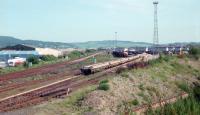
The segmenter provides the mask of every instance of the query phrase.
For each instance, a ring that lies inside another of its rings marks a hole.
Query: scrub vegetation
[[[163,107],[159,108],[155,110],[152,110],[150,107],[146,113],[146,115],[198,115],[200,112],[200,84],[199,85],[194,87],[193,90],[192,90],[189,92],[190,96],[188,98],[184,99],[180,99],[176,101],[176,102],[172,104],[168,104]]]
[[[109,76],[109,80],[106,79],[101,81],[90,89],[85,92],[83,87],[83,89],[81,89],[76,93],[70,94],[69,98],[63,99],[59,101],[48,102],[41,106],[37,106],[32,110],[38,110],[32,115],[65,114],[94,114],[105,115],[128,114],[134,114],[133,109],[144,104],[150,104],[154,102],[162,99],[166,99],[170,97],[179,95],[184,92],[189,93],[189,97],[185,99],[179,99],[177,102],[169,104],[163,107],[153,110],[150,107],[146,114],[162,114],[169,115],[196,114],[200,112],[200,101],[199,103],[200,91],[199,87],[200,79],[200,60],[197,60],[190,55],[179,58],[175,56],[168,56],[162,55],[159,59],[151,61],[146,68],[130,69],[123,70],[118,73],[114,73],[106,75],[105,74],[105,78]],[[108,58],[110,57],[99,56],[99,59],[104,58]],[[80,94],[80,91],[85,93]]]
[[[100,90],[104,90],[105,91],[109,90],[109,87],[110,89],[108,82],[110,81],[106,80],[104,80],[100,82],[98,88]]]
[[[192,46],[189,51],[190,57],[194,58],[194,59],[198,60],[200,56],[200,47],[195,46],[197,47],[193,46]]]
[[[148,104],[152,103],[161,99],[165,99],[173,96],[178,95],[183,92],[189,92],[191,95],[186,99],[182,100],[178,100],[176,103],[167,105],[168,106],[162,108],[158,108],[158,110],[150,110],[146,113],[151,114],[158,114],[167,113],[168,110],[170,115],[173,112],[178,115],[182,113],[180,111],[178,114],[178,108],[183,109],[183,112],[187,111],[193,114],[199,111],[199,103],[193,93],[190,93],[194,87],[194,83],[199,82],[198,78],[200,75],[200,61],[195,60],[192,58],[186,57],[182,58],[172,57],[162,55],[160,59],[150,62],[150,65],[145,68],[123,70],[118,74],[113,74],[107,75],[110,79],[108,80],[106,79],[99,82],[92,90],[85,92],[84,96],[80,96],[80,98],[67,98],[60,102],[55,102],[58,104],[47,103],[43,106],[35,107],[40,110],[39,113],[44,113],[52,114],[56,113],[57,114],[90,114],[111,115],[128,113],[130,114],[134,114],[132,110],[135,108],[144,104]],[[57,106],[60,105],[67,105],[65,100],[69,101],[67,106]],[[48,108],[48,112],[44,110],[46,110],[50,105],[53,110]],[[199,92],[199,89],[195,89],[195,92]],[[74,100],[72,103],[69,100]],[[70,97],[74,97],[72,94]]]

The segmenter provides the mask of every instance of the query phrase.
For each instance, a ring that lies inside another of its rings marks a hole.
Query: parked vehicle
[[[9,59],[8,61],[8,65],[14,67],[15,66],[20,65],[26,62],[26,58],[15,57],[14,59]]]

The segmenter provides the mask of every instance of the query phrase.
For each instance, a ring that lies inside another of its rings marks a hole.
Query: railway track
[[[184,92],[183,92],[178,95],[170,97],[169,98],[160,100],[156,102],[154,102],[151,104],[145,104],[140,106],[133,109],[132,111],[138,115],[139,115],[145,112],[150,108],[153,109],[157,109],[155,108],[161,107],[167,104],[176,102],[176,100],[181,99],[187,98],[189,95],[188,93]]]
[[[76,75],[74,76],[79,75],[82,73],[80,71],[76,70],[72,70],[72,72],[68,74],[63,74],[63,73],[51,76],[47,78],[43,79],[28,81],[24,82],[20,83],[22,82],[18,83],[14,83],[4,86],[6,87],[1,87],[0,89],[0,93],[8,91],[15,89],[21,88],[21,87],[34,85],[39,83],[43,83],[43,82],[55,80],[61,78],[59,77],[68,76],[72,76]]]
[[[100,53],[96,53],[92,55],[88,56],[84,58],[82,58],[75,60],[71,61],[61,62],[54,64],[46,65],[41,67],[33,68],[17,72],[10,73],[8,74],[0,75],[0,83],[3,83],[5,81],[11,80],[19,78],[23,78],[28,76],[32,76],[38,74],[43,74],[51,72],[55,70],[55,68],[58,69],[64,67],[66,67],[66,65],[69,65],[81,62],[90,58],[97,55],[101,54],[103,52],[98,52]]]
[[[132,68],[143,67],[147,65],[146,62],[141,62],[141,59],[139,59],[126,63],[121,64],[111,68],[107,68],[106,70],[98,73],[96,73],[87,77],[84,77],[80,75],[78,76],[69,77],[69,78],[44,86],[21,93],[11,96],[5,98],[0,100],[0,112],[4,112],[9,111],[16,109],[23,108],[29,106],[38,104],[44,101],[48,101],[49,99],[62,96],[70,93],[71,92],[84,86],[98,83],[98,81],[105,77],[105,74],[115,71],[116,71],[120,68],[126,68],[130,67],[131,64],[132,66]]]
[[[1,83],[0,92],[1,93],[9,91],[18,89],[22,87],[29,86],[42,83],[48,81],[52,81],[63,77],[66,76],[80,75],[80,71],[76,69],[70,69],[70,71],[69,73],[65,73],[53,74],[48,77],[42,79],[34,80],[16,82],[15,80],[13,83],[13,80],[24,78],[27,77],[25,78],[31,77],[32,73],[28,73],[31,71],[37,69],[41,69],[39,68],[33,68],[33,69],[29,69],[21,76],[17,76],[21,74],[21,72],[10,73],[8,77],[7,74],[3,76],[0,76],[0,85]],[[55,72],[57,70],[61,67],[70,68],[65,65],[76,64],[87,59],[100,54],[103,52],[99,52],[101,53],[98,53],[91,55],[87,57],[72,61],[63,63],[53,64],[55,66],[51,67],[50,68],[51,70],[53,67]],[[35,73],[33,74],[38,74],[41,72],[37,73],[39,71],[34,71]],[[14,74],[14,76],[10,77],[10,76]],[[19,74],[16,76],[15,76],[16,74],[15,73]],[[44,72],[43,70],[40,71]],[[49,75],[49,70],[48,73]],[[50,66],[49,64],[48,66]],[[46,67],[45,65],[44,67]],[[59,68],[57,68],[58,66]],[[24,72],[23,70],[22,72]]]

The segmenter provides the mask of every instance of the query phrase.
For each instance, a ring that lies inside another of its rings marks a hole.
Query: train
[[[81,71],[84,75],[88,75],[96,73],[107,69],[121,65],[127,63],[136,61],[139,62],[149,62],[147,61],[152,60],[159,57],[157,56],[159,55],[152,55],[144,53],[143,54],[139,54],[135,56],[131,56],[126,58],[121,58],[116,60],[100,63],[90,65],[84,66],[80,69]]]
[[[182,52],[186,53],[190,50],[189,49],[188,47],[174,46],[158,46],[154,47],[139,47],[123,48],[115,48],[112,52],[113,56],[116,57],[127,57],[131,55],[136,55],[144,53],[155,55],[159,54],[160,53],[167,54],[165,55],[172,54],[181,54]]]
[[[112,51],[112,55],[115,57],[128,57],[129,53],[128,55],[128,48],[116,48]]]

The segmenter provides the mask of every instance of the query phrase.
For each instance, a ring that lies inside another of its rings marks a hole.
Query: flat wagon
[[[103,71],[103,70],[118,66],[126,63],[139,62],[149,62],[147,61],[155,59],[159,57],[159,55],[153,55],[145,53],[141,54],[138,54],[138,55],[125,58],[123,58],[116,60],[106,62],[94,64],[90,65],[84,66],[81,68],[81,72],[86,75],[92,74],[98,72]]]
[[[130,57],[124,58],[122,58],[117,60],[111,61],[100,63],[90,65],[84,66],[81,68],[81,72],[86,75],[92,74],[98,72],[102,71],[106,69],[110,68],[126,63],[136,60],[143,57],[141,56],[143,55],[139,55]]]

